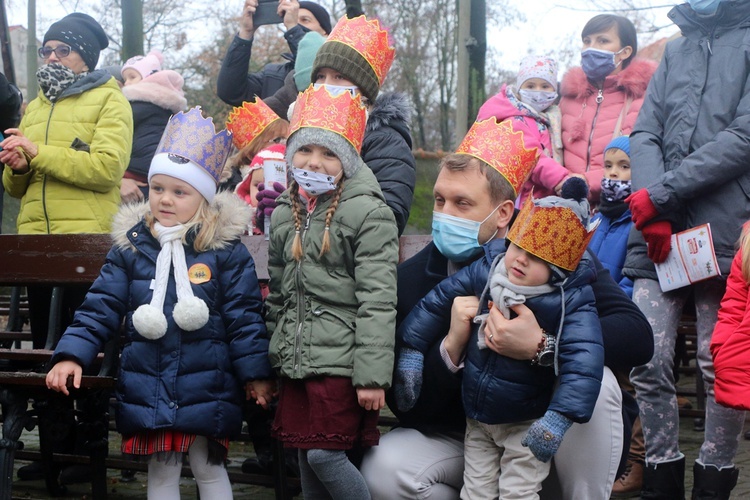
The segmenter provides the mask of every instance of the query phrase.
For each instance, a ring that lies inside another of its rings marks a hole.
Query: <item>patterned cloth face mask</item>
[[[296,183],[308,194],[312,196],[318,196],[327,193],[336,189],[337,176],[333,176],[323,173],[310,171],[298,168],[292,168],[291,172]],[[343,171],[339,174],[344,174]]]
[[[601,192],[601,197],[610,202],[617,202],[622,201],[630,195],[632,191],[631,182],[630,180],[619,180],[603,178],[601,184],[602,191]]]
[[[54,103],[64,91],[84,75],[85,73],[79,74],[75,74],[73,70],[62,64],[56,62],[40,66],[36,74],[38,83],[43,93],[50,101]]]
[[[531,107],[539,113],[543,112],[554,103],[558,96],[557,92],[551,91],[539,91],[524,89],[519,90],[520,100],[525,104]]]

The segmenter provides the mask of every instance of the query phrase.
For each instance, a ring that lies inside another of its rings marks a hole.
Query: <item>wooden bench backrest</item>
[[[106,234],[75,234],[71,235],[0,235],[0,286],[13,286],[35,284],[56,285],[60,284],[91,283],[95,280],[112,245],[111,237]],[[257,276],[262,280],[268,280],[268,243],[263,236],[244,236],[242,240],[249,250],[255,261]],[[417,253],[432,240],[430,236],[403,236],[400,240],[400,251],[399,260],[404,261]]]

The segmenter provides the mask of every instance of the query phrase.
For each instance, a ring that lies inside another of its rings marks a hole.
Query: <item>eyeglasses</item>
[[[59,45],[54,48],[46,46],[38,49],[38,55],[44,59],[48,59],[51,55],[54,52],[58,58],[62,59],[70,55],[72,48],[67,45]]]

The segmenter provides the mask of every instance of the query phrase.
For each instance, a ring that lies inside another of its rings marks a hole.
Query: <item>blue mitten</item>
[[[424,355],[419,351],[412,348],[405,347],[401,349],[394,378],[394,392],[398,410],[409,411],[415,404],[420,394],[424,361]]]
[[[549,461],[557,451],[562,441],[564,434],[572,425],[573,421],[561,414],[552,410],[548,410],[543,417],[534,422],[530,427],[527,434],[521,444],[529,448],[537,459],[545,463]]]

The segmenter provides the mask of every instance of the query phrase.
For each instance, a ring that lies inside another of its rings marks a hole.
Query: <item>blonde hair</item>
[[[279,137],[287,138],[289,130],[289,122],[280,118],[270,124],[257,136],[230,158],[227,163],[230,167],[238,167],[242,165],[248,165],[252,160],[256,154],[266,147],[268,142]]]
[[[214,240],[218,226],[219,209],[209,204],[205,198],[203,198],[196,212],[190,220],[185,223],[185,232],[182,238],[182,243],[187,245],[187,236],[191,233],[195,233],[195,238],[193,242],[193,247],[196,252],[203,252],[209,249],[210,244]],[[155,239],[158,239],[154,226],[157,219],[150,211],[145,216],[146,223]]]
[[[302,204],[299,198],[299,185],[294,181],[291,182],[290,193],[292,208],[292,213],[295,229],[295,235],[292,246],[292,256],[297,261],[301,261],[303,254],[303,250],[301,244],[302,209]],[[334,214],[338,206],[344,186],[344,176],[342,176],[338,183],[330,205],[326,212],[325,226],[319,258],[330,250],[330,225]]]
[[[750,222],[748,222],[743,225],[739,244],[742,255],[741,269],[743,277],[747,283],[750,283]]]

